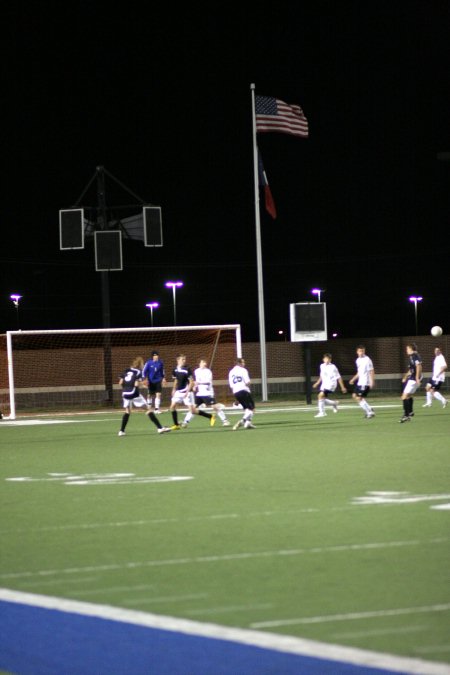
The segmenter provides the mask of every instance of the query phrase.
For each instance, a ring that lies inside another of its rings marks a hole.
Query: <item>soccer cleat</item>
[[[414,417],[414,412],[410,412],[408,416],[410,417]]]
[[[118,436],[124,436],[126,435],[125,432],[126,431],[119,431],[118,434]]]
[[[158,434],[166,433],[171,431],[172,429],[168,427],[160,427],[162,428],[158,428],[157,433],[158,431]]]
[[[372,411],[369,412],[364,416],[369,419],[375,417],[375,413]]]
[[[445,400],[442,406],[443,408],[443,409],[447,407],[448,403],[448,400]]]
[[[411,418],[407,415],[405,415],[398,421],[401,423],[409,422]]]
[[[223,426],[230,426],[230,422],[228,420],[224,420],[223,422]]]
[[[429,403],[424,403],[422,407],[424,408],[431,407],[431,404]]]
[[[213,414],[210,419],[210,425],[212,428],[215,424],[216,420],[216,416]]]
[[[333,404],[333,413],[337,413],[338,411],[338,404],[337,402]]]
[[[179,430],[181,429],[181,425],[175,424],[170,427],[171,430]]]
[[[237,430],[239,427],[243,426],[243,420],[239,420],[233,427],[233,430]]]
[[[323,412],[320,412],[315,415],[315,418],[318,418],[327,416],[327,413]]]
[[[183,421],[179,426],[182,428],[186,428],[188,425],[188,423]]]
[[[250,422],[249,420],[244,423],[244,428],[247,429],[254,429],[256,428],[255,425],[253,425],[251,421]]]

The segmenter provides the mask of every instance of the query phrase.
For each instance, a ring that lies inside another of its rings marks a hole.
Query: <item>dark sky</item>
[[[172,324],[172,296],[163,282],[181,279],[186,285],[177,294],[178,324],[241,323],[244,340],[258,340],[258,315],[250,83],[255,82],[257,94],[301,105],[309,121],[310,138],[301,139],[278,133],[259,134],[258,142],[278,212],[276,222],[261,208],[266,340],[278,339],[278,330],[288,330],[289,303],[314,300],[309,290],[315,286],[325,289],[330,333],[353,337],[414,334],[414,309],[407,296],[417,293],[425,298],[419,307],[419,333],[437,323],[450,330],[449,295],[450,162],[438,161],[437,154],[450,151],[450,6],[447,0],[434,0],[367,3],[356,0],[283,2],[267,6],[241,3],[192,4],[180,10],[167,3],[122,3],[114,7],[93,2],[14,2],[2,9],[5,133],[2,234],[0,253],[0,332],[16,328],[17,315],[8,295],[22,293],[18,319],[22,329],[102,327],[101,274],[95,272],[92,242],[82,251],[59,251],[58,211],[75,204],[100,165],[145,201],[162,206],[164,248],[147,248],[135,241],[124,242],[124,272],[110,272],[111,326],[147,326],[151,320],[145,302],[156,300],[155,325]],[[130,196],[106,178],[106,205],[130,204]],[[87,193],[81,205],[96,206],[96,190]]]

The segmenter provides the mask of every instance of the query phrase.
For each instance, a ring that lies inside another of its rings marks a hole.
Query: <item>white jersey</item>
[[[446,368],[447,364],[445,358],[442,354],[438,354],[435,358],[433,362],[433,370],[432,379],[436,382],[445,382],[445,371],[440,372],[442,367]]]
[[[358,377],[357,386],[364,387],[371,386],[371,373],[374,369],[372,361],[367,355],[356,358],[356,362]]]
[[[194,372],[194,377],[196,385],[196,395],[200,397],[214,397],[214,391],[212,383],[213,379],[213,375],[211,370],[206,367],[198,367]]]
[[[246,391],[250,392],[249,383],[250,385],[250,379],[249,374],[247,369],[239,365],[236,365],[230,370],[229,375],[229,385],[234,394],[240,391]]]
[[[322,363],[320,367],[321,390],[335,391],[339,380],[341,376],[335,364],[331,363]]]

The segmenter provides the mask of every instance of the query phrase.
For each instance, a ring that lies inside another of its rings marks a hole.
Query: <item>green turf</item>
[[[450,511],[431,507],[450,503],[449,472],[450,409],[442,410],[439,404],[424,412],[417,398],[415,419],[405,425],[397,423],[402,411],[397,399],[375,401],[377,416],[372,420],[363,419],[362,410],[348,402],[338,414],[315,420],[316,408],[271,412],[259,405],[253,430],[210,427],[206,419],[196,417],[188,429],[159,435],[142,413],[133,413],[124,438],[117,437],[121,414],[67,417],[68,424],[28,426],[0,426],[1,468],[1,522],[0,585],[7,588],[129,608],[202,621],[274,632],[448,663]],[[100,474],[134,474],[135,483],[66,485],[58,473],[98,480]],[[404,502],[360,504],[373,491],[403,493]],[[135,482],[139,479],[160,476],[192,477],[188,480],[164,482]],[[169,415],[163,414],[162,423],[170,423]],[[11,481],[12,476],[35,480]],[[232,423],[240,417],[238,413],[230,415]]]

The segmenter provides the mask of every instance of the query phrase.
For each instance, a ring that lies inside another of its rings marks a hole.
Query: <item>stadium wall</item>
[[[440,338],[435,338],[431,336],[366,338],[367,339],[339,338],[321,342],[293,343],[285,341],[271,342],[266,344],[268,393],[299,394],[305,392],[305,347],[309,347],[311,354],[311,376],[313,380],[317,379],[323,354],[329,351],[344,380],[350,379],[355,373],[356,348],[360,344],[365,345],[367,354],[373,359],[376,376],[376,388],[378,392],[396,394],[400,391],[401,379],[407,368],[406,344],[414,341],[423,360],[424,377],[428,378],[431,374],[432,364],[434,357],[434,348],[439,345],[449,364],[449,370],[443,391],[449,391],[450,371],[450,337],[445,335]],[[255,393],[261,393],[261,368],[259,343],[243,343],[243,352],[254,386]]]
[[[269,342],[266,346],[267,366],[267,386],[269,394],[301,396],[305,394],[305,360],[306,348],[311,352],[311,377],[313,381],[317,378],[323,353],[330,352],[345,381],[355,374],[356,347],[361,343],[365,345],[367,353],[373,360],[376,374],[376,392],[396,395],[400,392],[402,375],[407,370],[406,344],[412,341],[416,343],[423,360],[425,378],[430,376],[435,347],[440,346],[446,358],[450,360],[450,337],[435,338],[428,336],[406,337],[369,338],[362,340],[339,338],[321,342],[293,343],[286,341]],[[56,379],[50,383],[37,381],[33,361],[40,356],[35,350],[32,354],[21,353],[21,358],[27,361],[15,383],[18,412],[40,408],[43,402],[43,393],[47,405],[58,408],[83,407],[110,405],[105,399],[105,389],[101,370],[92,366],[99,362],[93,351],[83,349],[64,354],[62,366],[54,375]],[[227,403],[233,400],[227,381],[227,374],[234,361],[235,354],[233,345],[227,345],[213,367],[217,400]],[[254,395],[261,394],[261,367],[259,342],[244,342],[242,348],[253,384]],[[5,335],[0,337],[0,410],[7,414],[9,407],[9,394]],[[135,355],[135,347],[129,346],[115,350],[113,360],[114,404],[120,404],[120,391],[116,377]],[[202,355],[202,347],[197,344],[182,344],[182,350],[187,354],[189,364],[194,367]],[[175,362],[175,353],[168,349],[164,359],[168,377]],[[450,372],[442,391],[449,392]],[[164,398],[166,402],[170,390],[169,385]],[[67,376],[68,367],[71,374],[70,383]],[[48,349],[44,357],[49,357]]]

